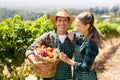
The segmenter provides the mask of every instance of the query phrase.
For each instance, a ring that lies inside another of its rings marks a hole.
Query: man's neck
[[[67,35],[67,32],[65,31],[57,31],[57,34],[60,35]]]

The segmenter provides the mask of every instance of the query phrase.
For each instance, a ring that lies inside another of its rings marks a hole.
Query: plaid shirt
[[[74,80],[80,79],[81,80],[96,80],[97,78],[95,71],[90,71],[92,65],[95,59],[95,58],[97,55],[99,51],[98,47],[96,43],[92,41],[88,42],[88,40],[87,39],[81,40],[83,39],[79,40],[77,37],[77,34],[76,36],[76,42],[74,56],[76,62],[74,66]]]
[[[63,52],[66,54],[67,54],[68,57],[71,58],[73,57],[73,47],[74,47],[72,42],[67,38],[65,39],[64,43],[61,43],[58,39],[58,34],[57,36],[56,31],[51,32],[45,33],[42,35],[37,39],[36,40],[28,49],[26,52],[26,56],[28,56],[30,54],[34,54],[34,44],[38,41],[40,41],[41,44],[43,45],[43,44],[47,46],[52,47],[58,48]],[[68,64],[62,61],[60,61],[57,68],[56,75],[53,77],[49,79],[58,79],[56,80],[61,79],[72,79],[71,66]]]

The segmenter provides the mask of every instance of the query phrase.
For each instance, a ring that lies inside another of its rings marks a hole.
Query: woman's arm
[[[98,46],[95,44],[97,43],[91,42],[89,43],[88,43],[86,47],[83,52],[85,53],[83,53],[83,57],[84,57],[82,62],[76,62],[74,66],[74,70],[79,71],[90,71],[92,65],[97,55],[99,50],[98,51]]]
[[[69,56],[65,55],[67,54],[61,53],[60,52],[59,59],[71,65],[72,66],[74,66],[75,62],[75,61],[67,57]]]

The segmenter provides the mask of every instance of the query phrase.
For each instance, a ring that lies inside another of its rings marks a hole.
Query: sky
[[[110,7],[110,8],[116,5],[116,6],[118,5],[119,7],[120,3],[120,0],[0,0],[0,7],[8,7],[8,8],[12,7],[16,7],[29,8],[87,8],[99,6],[102,7],[102,6],[105,7]]]

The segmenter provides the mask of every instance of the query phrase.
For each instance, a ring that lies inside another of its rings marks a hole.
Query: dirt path
[[[120,46],[119,49],[118,48],[114,55],[110,58],[109,57],[109,61],[108,59],[104,65],[105,67],[104,66],[104,71],[102,73],[98,73],[99,77],[98,75],[99,79],[100,80],[120,80],[120,72],[119,67],[120,69],[120,63],[119,65],[120,61]]]

